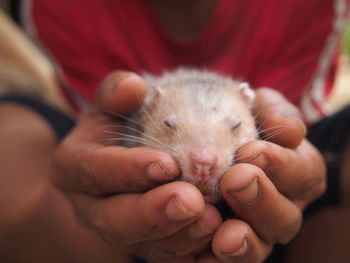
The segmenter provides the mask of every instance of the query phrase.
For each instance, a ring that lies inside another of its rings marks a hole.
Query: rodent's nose
[[[205,178],[211,174],[212,173],[212,169],[215,165],[217,161],[217,156],[211,152],[204,149],[200,149],[202,150],[197,150],[193,151],[190,153],[190,157],[193,174],[196,178]]]

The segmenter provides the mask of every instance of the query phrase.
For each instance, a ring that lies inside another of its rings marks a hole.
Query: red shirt
[[[348,8],[350,0],[222,0],[218,1],[211,18],[203,31],[192,41],[179,41],[171,37],[159,26],[145,0],[32,0],[27,10],[29,25],[32,25],[33,32],[58,64],[70,88],[89,102],[93,101],[98,84],[108,73],[117,70],[127,70],[141,73],[146,71],[155,74],[182,66],[205,68],[248,82],[254,87],[267,86],[279,90],[292,102],[303,110],[306,118],[313,121],[323,116],[323,105],[324,99],[334,80],[335,60],[337,54],[340,33],[346,21]],[[341,4],[346,8],[340,9]]]

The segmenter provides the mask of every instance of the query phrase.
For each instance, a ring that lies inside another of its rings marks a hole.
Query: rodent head
[[[241,83],[230,80],[223,82],[193,79],[195,80],[166,84],[162,83],[151,90],[146,100],[147,110],[143,117],[144,138],[151,137],[155,139],[153,142],[154,146],[169,152],[177,159],[182,172],[182,179],[195,185],[201,190],[207,202],[216,202],[220,196],[218,186],[219,181],[223,174],[233,163],[236,151],[242,144],[256,139],[257,135],[254,119],[250,113],[250,109],[254,99],[254,93],[246,83]]]

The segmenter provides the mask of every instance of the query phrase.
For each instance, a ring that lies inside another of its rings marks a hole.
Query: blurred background
[[[54,66],[25,34],[18,24],[19,8],[19,0],[0,0],[0,95],[8,92],[15,93],[26,94],[40,97],[47,102],[63,110],[68,111],[68,105],[58,87],[56,80]]]
[[[344,106],[345,105],[350,103],[350,21],[344,33],[343,40],[343,53],[340,59],[340,66],[337,73],[336,84],[335,82],[336,87],[333,92],[329,99],[328,103],[331,109],[336,110]]]
[[[0,0],[0,7],[7,11],[8,9],[9,11],[9,5],[8,1],[2,0]]]
[[[65,107],[62,97],[57,92],[54,79],[54,70],[52,65],[49,61],[21,31],[21,29],[14,24],[18,21],[18,0],[0,0],[0,94],[9,90],[13,91],[33,93],[60,107]],[[327,105],[333,112],[345,105],[350,103],[350,23],[344,34],[343,43],[343,54],[339,62],[340,66],[338,71],[334,90],[328,100]]]

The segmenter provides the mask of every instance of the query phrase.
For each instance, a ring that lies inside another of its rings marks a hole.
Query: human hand
[[[306,131],[305,127],[300,120],[300,116],[296,108],[289,103],[277,92],[269,89],[259,89],[257,93],[256,106],[254,110],[261,129],[266,140],[259,140],[242,146],[237,153],[239,163],[230,168],[221,180],[221,192],[228,205],[239,219],[230,219],[224,222],[215,233],[212,244],[212,251],[201,255],[200,259],[202,263],[233,262],[262,262],[272,250],[274,244],[279,243],[285,244],[296,235],[300,227],[302,218],[302,211],[306,205],[323,193],[326,184],[324,163],[319,153],[304,137]]]
[[[53,180],[56,185],[66,193],[72,204],[80,222],[97,233],[111,244],[124,247],[131,255],[138,256],[152,262],[194,262],[196,253],[208,246],[214,232],[221,222],[221,217],[218,211],[212,206],[205,203],[203,197],[196,187],[188,183],[182,182],[171,182],[163,185],[179,175],[179,169],[175,160],[168,154],[158,150],[144,147],[132,148],[126,148],[116,145],[106,145],[106,140],[110,139],[110,134],[104,131],[117,131],[124,121],[117,116],[130,114],[138,109],[145,91],[145,84],[141,78],[131,73],[119,72],[111,75],[103,82],[95,104],[92,110],[76,127],[59,146],[55,154]]]
[[[54,180],[69,196],[82,222],[94,230],[110,242],[127,247],[132,254],[140,256],[152,262],[163,262],[164,258],[169,262],[194,262],[196,253],[206,247],[221,219],[216,209],[209,205],[205,205],[201,196],[197,189],[184,182],[171,183],[150,189],[177,176],[180,171],[171,156],[153,149],[141,148],[126,149],[118,146],[107,146],[99,142],[107,135],[103,132],[117,121],[110,112],[125,114],[133,112],[138,106],[144,91],[144,84],[140,79],[129,81],[117,74],[109,78],[104,85],[111,88],[103,88],[93,112],[87,116],[59,148],[56,157],[56,167],[59,173],[54,176]],[[278,146],[267,142],[257,142],[244,146],[240,151],[244,157],[240,160],[256,165],[241,164],[232,167],[224,177],[221,184],[224,197],[236,214],[240,216],[242,220],[229,220],[222,224],[216,234],[213,243],[213,252],[201,254],[195,262],[229,262],[247,260],[251,262],[258,262],[264,259],[275,242],[287,242],[297,231],[300,225],[300,212],[304,205],[317,196],[324,186],[322,172],[317,171],[309,176],[305,181],[316,181],[310,187],[316,191],[298,202],[283,197],[284,180],[287,174],[279,169],[278,179],[270,177],[275,174],[255,167],[265,168],[259,162],[258,155],[254,147],[261,151],[265,149],[268,157],[272,157],[269,167],[278,168],[280,162],[285,165],[288,158],[295,161],[300,169],[300,152],[308,156],[311,150],[311,159],[320,161],[320,171],[323,166],[316,151],[306,141],[296,147],[303,140],[304,132],[299,122],[294,119],[273,117],[278,112],[283,113],[291,109],[290,104],[284,105],[285,101],[278,98],[274,101],[263,92],[258,93],[257,111],[264,107],[264,111],[259,115],[259,119],[264,121],[263,126],[268,136],[275,132],[267,128],[282,125],[287,127],[269,140],[291,149],[278,148],[282,151],[296,152],[289,157],[280,159],[279,152],[269,149]],[[249,207],[231,198],[227,190],[238,190],[237,185],[244,185],[244,180],[249,179],[249,175],[257,178],[259,189],[258,197]],[[295,169],[290,169],[288,174],[296,174],[295,182],[300,181],[300,172],[296,173]],[[276,214],[275,203],[282,207],[286,204],[287,208]],[[238,249],[240,256],[224,255]],[[176,220],[168,216],[178,209]],[[158,168],[160,163],[162,168],[154,174],[148,171]],[[286,220],[276,225],[273,220],[281,218]],[[249,248],[246,252],[240,248],[243,243]],[[275,180],[282,181],[274,186]],[[289,231],[280,231],[287,227]],[[119,86],[115,91],[112,86]],[[296,116],[293,112],[287,115]],[[274,110],[282,105],[282,109]],[[272,233],[272,238],[266,233]]]

